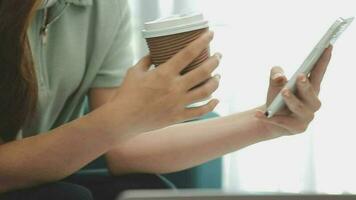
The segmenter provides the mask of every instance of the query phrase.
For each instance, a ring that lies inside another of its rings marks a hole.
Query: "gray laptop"
[[[273,194],[269,193],[253,194],[241,194],[225,192],[217,190],[131,190],[123,193],[117,200],[356,200],[356,195],[351,195],[347,194],[343,195],[333,195],[311,194]]]

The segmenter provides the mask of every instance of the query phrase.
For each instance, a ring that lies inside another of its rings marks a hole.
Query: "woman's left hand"
[[[271,73],[270,84],[267,99],[266,107],[271,103],[276,95],[282,90],[283,97],[286,104],[285,108],[273,117],[269,119],[265,116],[263,110],[258,110],[255,116],[262,121],[269,134],[275,137],[286,135],[291,135],[304,132],[314,118],[315,113],[321,108],[321,102],[318,97],[320,90],[320,86],[330,60],[332,51],[332,45],[326,49],[308,78],[305,74],[300,74],[297,81],[297,90],[295,95],[289,90],[284,87],[287,82],[287,78],[284,76],[282,68],[278,67],[272,68]]]

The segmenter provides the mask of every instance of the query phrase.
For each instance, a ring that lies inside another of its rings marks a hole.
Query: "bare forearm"
[[[0,146],[0,193],[6,191],[32,186],[61,179],[73,173],[91,161],[108,151],[114,144],[111,135],[104,135],[93,128],[94,127],[82,118],[52,131],[48,133],[43,134],[25,139],[7,143]]]
[[[265,132],[264,127],[254,116],[255,111],[251,110],[246,112],[226,117],[199,122],[190,123],[178,125],[147,133],[147,134],[138,136],[124,143],[112,150],[107,155],[109,165],[113,173],[144,172],[165,173],[177,171],[185,169],[202,163],[230,152],[232,152],[250,145],[270,138]]]

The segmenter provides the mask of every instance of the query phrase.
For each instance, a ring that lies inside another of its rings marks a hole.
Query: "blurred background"
[[[269,78],[269,71],[272,66],[282,66],[289,77],[299,66],[330,25],[339,17],[356,16],[356,2],[352,0],[301,0],[297,1],[275,0],[238,0],[234,1],[228,0],[130,0],[136,32],[134,39],[135,49],[137,60],[148,52],[141,34],[143,22],[174,14],[194,12],[202,12],[210,22],[210,27],[215,33],[215,39],[212,44],[211,48],[213,52],[220,51],[224,56],[218,72],[223,76],[219,91],[214,95],[222,101],[216,111],[223,116],[253,108],[264,104]],[[356,121],[356,92],[355,88],[356,74],[356,21],[351,26],[337,42],[335,46],[332,60],[324,80],[320,97],[323,103],[323,107],[306,133],[301,135],[290,137],[285,137],[251,146],[238,152],[227,155],[223,158],[223,188],[227,190],[247,192],[298,192],[343,193],[356,193],[356,133],[355,129]]]

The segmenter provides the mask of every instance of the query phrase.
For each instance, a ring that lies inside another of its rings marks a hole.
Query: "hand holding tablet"
[[[354,19],[353,17],[347,19],[339,18],[328,30],[306,59],[304,61],[300,68],[299,68],[288,82],[285,87],[286,88],[294,92],[295,92],[296,88],[296,84],[299,74],[303,74],[308,75],[313,69],[315,65],[325,50],[327,48],[335,43],[338,38],[346,29],[352,22]],[[280,92],[268,107],[265,114],[268,118],[272,117],[286,105],[283,99],[282,92]]]

